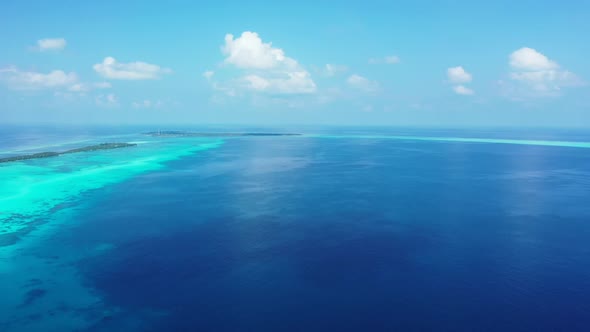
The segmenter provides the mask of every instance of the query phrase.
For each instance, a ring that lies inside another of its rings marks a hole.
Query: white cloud
[[[266,78],[254,74],[243,77],[247,87],[253,90],[264,92],[283,94],[298,94],[313,93],[316,89],[316,85],[310,77],[309,73],[305,71],[298,71],[294,72],[287,72],[287,78]]]
[[[512,84],[502,82],[502,87],[515,99],[535,97],[540,97],[557,96],[561,95],[561,88],[582,85],[583,81],[572,72],[562,69],[560,65],[543,54],[531,48],[523,47],[510,54],[509,59],[509,64],[512,70],[509,74]]]
[[[87,86],[86,85],[81,83],[77,83],[69,87],[68,90],[74,92],[85,92],[89,90]]]
[[[70,102],[75,101],[79,94],[57,90],[53,92],[53,96],[57,98],[59,98],[65,101]]]
[[[386,56],[384,59],[385,63],[388,64],[395,64],[400,62],[400,60],[398,56]]]
[[[373,112],[374,108],[372,105],[365,105],[364,107],[363,105],[362,111],[365,112]]]
[[[61,50],[65,48],[67,43],[65,39],[61,38],[47,38],[45,39],[41,39],[37,41],[37,46],[39,51],[57,51]]]
[[[112,87],[111,83],[107,82],[98,82],[93,84],[94,87],[100,89],[105,89],[110,88]]]
[[[542,54],[531,48],[524,47],[520,49],[513,52],[510,56],[510,65],[512,68],[517,70],[534,71],[557,69],[559,66],[556,62],[552,61]]]
[[[267,89],[270,85],[270,81],[257,75],[249,75],[244,77],[245,82],[247,82],[248,86],[253,89],[261,91]]]
[[[221,83],[217,82],[211,82],[211,87],[212,85],[213,90],[218,91],[225,95],[232,97],[235,97],[241,94],[238,91],[239,85],[232,81],[232,82]]]
[[[160,108],[163,104],[163,102],[158,100],[159,101],[155,101],[147,100],[148,99],[141,101],[136,101],[132,103],[132,105],[133,107],[138,109],[155,108]]]
[[[461,65],[456,67],[452,67],[447,69],[447,74],[448,80],[452,83],[460,84],[464,83],[468,83],[472,81],[472,75],[466,71],[464,69]]]
[[[462,84],[470,83],[473,79],[471,74],[465,70],[462,66],[457,66],[455,67],[451,67],[447,69],[447,74],[448,82],[449,82],[455,85],[451,88],[456,94],[463,95],[473,95],[474,91]]]
[[[274,47],[271,43],[264,43],[256,32],[244,31],[241,36],[236,38],[231,34],[225,35],[225,43],[221,50],[226,57],[223,62],[241,70],[240,76],[225,83],[211,82],[214,88],[225,92],[229,95],[236,96],[238,89],[274,94],[306,94],[316,92],[316,85],[309,72],[302,67],[295,59],[288,57],[282,49]],[[210,79],[214,74],[203,74]]]
[[[69,87],[68,90],[74,92],[86,92],[97,89],[107,89],[112,87],[110,83],[108,82],[98,82],[96,83],[77,83]]]
[[[350,76],[349,76],[347,80],[347,83],[354,86],[363,86],[368,84],[369,82],[369,80],[359,75],[354,74]]]
[[[214,71],[212,71],[208,70],[203,73],[203,77],[204,77],[208,80],[210,80],[214,75]]]
[[[397,56],[393,55],[389,55],[381,58],[370,58],[368,61],[369,64],[396,64],[400,62],[400,58]]]
[[[114,57],[106,57],[102,63],[96,64],[93,67],[96,72],[102,76],[109,79],[132,80],[137,80],[158,79],[162,75],[172,72],[170,69],[160,67],[160,66],[139,61],[127,63],[118,63]]]
[[[118,98],[115,94],[111,93],[109,94],[103,94],[96,96],[95,101],[98,106],[111,107],[115,107],[119,106],[119,100]]]
[[[54,96],[71,97],[78,95],[81,96],[92,90],[105,89],[111,88],[110,82],[98,82],[92,83],[80,82],[77,74],[73,72],[67,73],[61,70],[55,70],[45,73],[30,71],[22,71],[13,66],[11,67],[0,69],[0,80],[10,88],[14,90],[29,91],[50,90],[54,91]]]
[[[376,81],[372,81],[366,78],[356,74],[352,74],[354,75],[349,76],[346,82],[352,87],[361,90],[368,92],[375,92],[379,89],[379,85]]]
[[[67,87],[76,84],[78,80],[77,74],[73,72],[67,73],[61,70],[54,70],[48,73],[33,72],[21,71],[15,67],[9,67],[0,70],[0,78],[11,88],[17,90],[30,90],[53,89],[57,89]]]
[[[559,90],[561,85],[562,86],[575,83],[578,79],[574,74],[568,71],[552,70],[542,70],[544,71],[522,72],[513,72],[509,75],[511,79],[529,84],[534,90]]]
[[[325,75],[329,76],[333,76],[341,72],[344,72],[348,70],[347,66],[331,64],[326,64],[324,70]]]
[[[458,94],[461,95],[473,95],[474,93],[474,91],[462,85],[458,85],[453,87],[453,91]]]
[[[223,54],[227,56],[224,62],[234,65],[239,68],[248,69],[267,69],[276,68],[280,66],[293,67],[299,66],[296,61],[286,56],[282,49],[272,47],[272,43],[264,43],[256,32],[244,31],[240,37],[236,38],[231,34],[225,35],[225,44],[222,48]]]

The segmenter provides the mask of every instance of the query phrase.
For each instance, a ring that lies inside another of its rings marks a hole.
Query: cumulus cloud
[[[447,75],[449,82],[457,84],[468,83],[472,81],[472,75],[466,71],[465,70],[462,66],[458,66],[456,67],[452,67],[447,69]]]
[[[77,83],[69,87],[68,90],[74,92],[83,92],[88,91],[88,87],[86,85],[81,83]]]
[[[0,81],[12,90],[29,91],[49,90],[54,91],[54,95],[59,96],[70,96],[83,95],[87,92],[95,90],[112,88],[110,82],[93,82],[95,83],[80,82],[77,74],[73,72],[66,73],[62,70],[54,70],[46,73],[31,71],[22,71],[15,66],[0,69]]]
[[[348,69],[346,66],[333,64],[326,64],[324,70],[325,75],[329,76],[333,76],[339,73],[347,71]]]
[[[155,108],[159,108],[163,106],[163,102],[158,100],[159,101],[154,101],[145,99],[147,100],[140,101],[136,101],[132,103],[133,108],[142,109]]]
[[[347,78],[347,84],[352,87],[361,90],[368,92],[376,92],[379,88],[379,84],[375,81],[370,80],[362,76],[355,74],[353,74]]]
[[[246,83],[246,86],[251,89],[262,92],[267,92],[283,94],[297,93],[302,94],[315,92],[316,86],[311,79],[309,73],[305,71],[298,71],[294,72],[286,72],[287,77],[275,78],[267,78],[256,75],[248,75],[243,78]]]
[[[102,89],[110,88],[112,87],[111,83],[107,82],[96,82],[98,83],[94,83],[93,85],[95,88]]]
[[[167,74],[171,72],[171,69],[163,68],[157,65],[138,61],[137,62],[123,63],[118,62],[114,57],[106,57],[102,63],[96,64],[92,67],[98,74],[108,79],[131,80],[141,80],[156,79],[160,78],[163,74]]]
[[[389,55],[381,58],[370,58],[368,61],[369,64],[396,64],[400,62],[400,58],[397,56],[393,55]]]
[[[78,82],[78,78],[77,74],[73,72],[67,73],[61,70],[55,70],[45,73],[30,71],[21,71],[15,67],[9,67],[0,70],[0,78],[9,87],[16,90],[30,90],[53,89],[58,89],[74,85]]]
[[[457,66],[455,67],[451,67],[447,69],[447,74],[448,82],[454,85],[452,89],[456,94],[463,95],[473,95],[474,91],[471,89],[466,87],[464,84],[470,83],[473,79],[471,74],[465,70],[462,66]]]
[[[210,80],[214,75],[214,71],[212,71],[208,70],[210,71],[206,71],[203,73],[203,77],[204,77],[208,80]]]
[[[283,50],[272,46],[272,43],[264,43],[256,32],[244,31],[240,37],[236,38],[231,34],[225,35],[225,44],[222,48],[222,52],[226,57],[225,62],[234,65],[239,68],[248,69],[269,69],[281,66],[286,67],[298,67],[297,61],[286,56]]]
[[[573,73],[569,71],[562,69],[560,65],[543,54],[532,48],[524,47],[511,53],[509,57],[509,63],[511,70],[509,75],[512,85],[502,82],[504,88],[515,98],[558,96],[561,95],[561,90],[565,87],[578,86],[583,84],[582,80]]]
[[[95,83],[78,83],[71,85],[68,89],[69,91],[76,92],[86,92],[97,89],[108,89],[112,87],[110,83],[108,82],[99,82]]]
[[[67,44],[66,40],[63,38],[47,38],[45,39],[41,39],[37,41],[37,47],[39,51],[57,51],[61,50],[65,48]]]
[[[98,106],[109,107],[115,107],[119,106],[119,100],[118,98],[115,94],[111,93],[109,94],[101,94],[95,97],[95,102]]]
[[[221,49],[225,56],[224,63],[241,70],[240,76],[228,82],[221,84],[213,82],[213,86],[220,90],[231,91],[234,96],[236,89],[244,89],[252,91],[276,94],[307,94],[316,92],[316,85],[309,72],[302,67],[295,59],[288,57],[282,49],[275,47],[270,43],[265,43],[256,32],[244,31],[241,36],[236,38],[231,34],[225,35],[225,43]],[[210,79],[214,74],[203,74]]]
[[[511,53],[510,58],[510,66],[514,69],[518,70],[533,71],[548,70],[555,69],[559,68],[559,65],[534,49],[526,47],[524,47]]]
[[[458,85],[453,87],[453,91],[458,94],[461,95],[470,95],[474,94],[473,90],[470,89],[462,85]]]

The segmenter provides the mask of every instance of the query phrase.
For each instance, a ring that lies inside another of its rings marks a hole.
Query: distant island
[[[10,157],[0,158],[0,163],[12,162],[25,160],[45,158],[54,157],[61,155],[75,153],[103,150],[117,149],[120,148],[136,146],[138,144],[130,143],[102,143],[100,144],[77,148],[61,152],[43,152],[25,155],[22,155]]]
[[[212,133],[198,132],[176,131],[154,131],[144,133],[144,135],[154,136],[161,137],[228,137],[251,136],[297,136],[302,134],[292,133],[230,133]]]

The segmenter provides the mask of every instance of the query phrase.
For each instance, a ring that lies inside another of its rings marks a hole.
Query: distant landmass
[[[103,143],[94,145],[73,149],[61,152],[43,152],[25,155],[22,155],[10,157],[0,158],[0,163],[12,162],[25,160],[55,157],[60,155],[67,154],[85,152],[101,150],[107,150],[128,147],[136,146],[138,144],[130,143]]]
[[[155,131],[143,133],[146,135],[162,137],[225,137],[248,136],[297,136],[302,134],[294,133],[232,133],[214,133],[198,132],[176,131]]]

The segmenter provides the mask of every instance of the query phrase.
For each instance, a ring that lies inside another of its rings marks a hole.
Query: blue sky
[[[579,1],[426,1],[294,1],[289,3],[258,1],[245,2],[219,1],[109,1],[91,2],[69,1],[9,1],[0,2],[0,123],[145,124],[189,124],[220,123],[237,124],[402,125],[459,127],[468,126],[506,126],[529,127],[541,126],[590,127],[590,44],[586,35],[590,28],[590,3]]]

